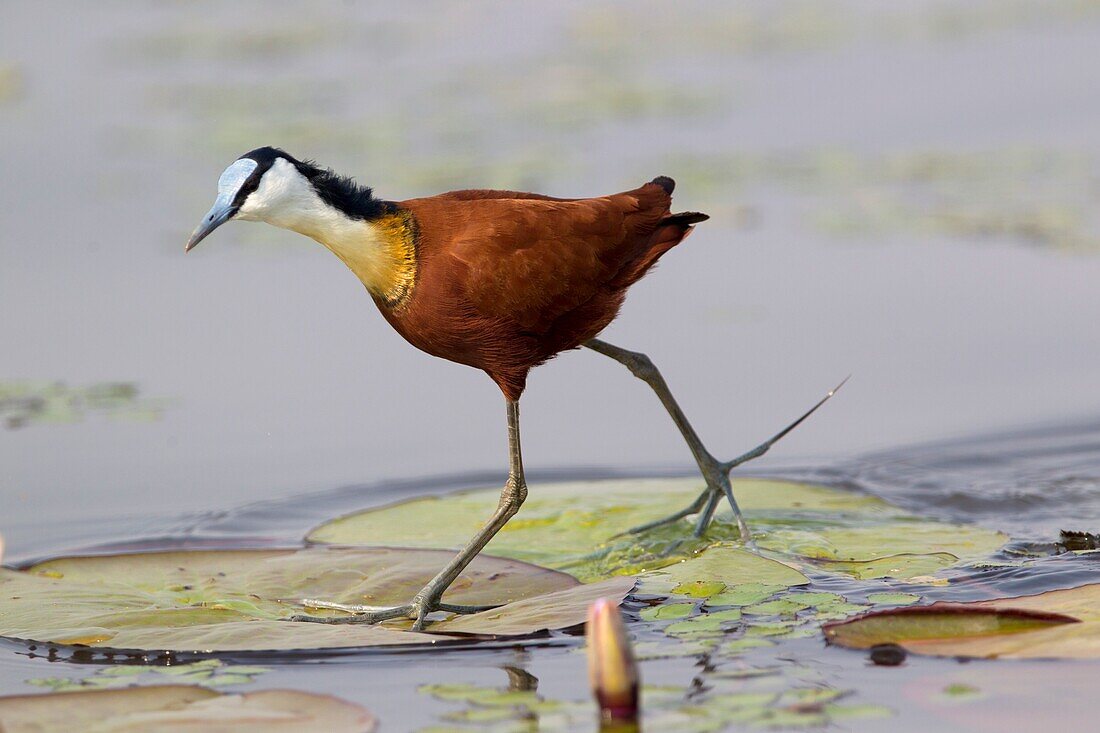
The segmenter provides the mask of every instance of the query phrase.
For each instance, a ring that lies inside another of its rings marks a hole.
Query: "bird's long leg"
[[[750,451],[729,461],[719,461],[707,450],[675,399],[659,370],[645,354],[624,349],[598,339],[591,339],[583,345],[623,364],[637,377],[649,385],[661,401],[687,443],[706,483],[706,488],[698,498],[685,509],[666,517],[631,529],[628,533],[638,533],[663,525],[676,522],[692,514],[698,514],[694,532],[695,536],[701,536],[708,526],[721,498],[725,497],[731,507],[743,541],[750,541],[751,534],[737,503],[730,484],[729,475],[733,468],[765,454],[771,447],[812,414],[842,386],[842,382],[809,410],[774,436]]]
[[[491,607],[448,604],[441,601],[444,592],[499,531],[518,511],[527,495],[521,456],[518,401],[507,401],[507,408],[510,467],[509,477],[502,491],[498,506],[491,518],[455,557],[406,605],[393,607],[348,606],[317,601],[303,601],[309,606],[350,611],[356,615],[341,617],[294,616],[289,620],[325,623],[375,623],[389,619],[403,617],[415,619],[413,630],[422,630],[427,615],[438,610],[456,613],[474,613]]]

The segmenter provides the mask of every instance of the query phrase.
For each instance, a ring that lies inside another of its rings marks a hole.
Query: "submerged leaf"
[[[7,733],[65,733],[76,730],[94,730],[98,733],[136,733],[174,730],[232,731],[242,733],[276,733],[283,731],[323,730],[327,733],[368,733],[376,728],[376,719],[364,708],[331,696],[288,690],[267,690],[242,694],[224,694],[201,687],[166,685],[55,694],[0,697],[0,728]]]

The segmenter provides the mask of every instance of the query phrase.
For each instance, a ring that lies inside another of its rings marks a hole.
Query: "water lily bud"
[[[637,717],[639,702],[639,683],[637,667],[629,640],[616,602],[606,599],[598,599],[589,609],[586,629],[588,665],[591,688],[601,710],[601,717],[606,721],[631,721]]]

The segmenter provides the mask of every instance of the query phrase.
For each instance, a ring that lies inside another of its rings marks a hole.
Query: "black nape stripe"
[[[371,188],[356,183],[353,178],[340,175],[330,169],[324,168],[309,160],[300,161],[279,148],[262,147],[245,154],[241,158],[250,158],[258,163],[257,169],[241,189],[241,201],[258,186],[259,180],[278,158],[282,158],[294,165],[311,184],[324,202],[354,219],[371,220],[398,209],[393,203],[374,198]]]

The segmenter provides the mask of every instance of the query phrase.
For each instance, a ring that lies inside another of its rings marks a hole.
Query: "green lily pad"
[[[741,620],[741,609],[729,609],[729,610],[703,614],[698,615],[670,625],[664,629],[665,633],[674,636],[688,636],[709,635],[713,632],[718,632],[731,622]]]
[[[99,666],[93,675],[73,678],[56,677],[28,679],[26,684],[48,688],[55,692],[66,692],[80,690],[127,687],[135,684],[135,678],[142,676],[147,678],[164,677],[176,678],[175,683],[182,684],[220,687],[253,683],[257,675],[269,672],[270,668],[253,666],[227,665],[217,659],[206,659],[197,662],[167,666],[149,666],[139,665],[117,666]]]
[[[859,604],[853,604],[842,601],[837,603],[825,604],[818,607],[814,618],[819,621],[841,619],[868,610],[870,606]]]
[[[691,503],[704,487],[699,479],[668,479],[664,478],[567,482],[532,486],[528,499],[517,516],[488,544],[488,552],[567,571],[586,582],[613,574],[633,574],[672,563],[718,540],[739,538],[737,527],[726,521],[716,522],[705,539],[691,541],[688,521],[636,535],[618,536],[632,527],[666,516]],[[306,539],[311,542],[445,548],[460,548],[494,511],[499,499],[498,487],[408,501],[335,519],[314,529]],[[900,511],[873,497],[798,483],[756,479],[738,479],[732,483],[740,504],[754,526],[797,521],[828,524],[838,515],[901,516]]]
[[[750,615],[764,616],[793,615],[809,607],[807,604],[794,601],[788,598],[787,597],[748,606],[743,609],[744,613]]]
[[[703,539],[692,538],[688,519],[635,535],[623,535],[627,529],[666,516],[690,504],[702,489],[701,480],[664,478],[566,482],[532,486],[525,507],[488,545],[488,552],[569,572],[586,582],[618,574],[637,574],[667,566],[692,557],[717,542],[740,540],[738,531],[724,509]],[[922,521],[877,498],[840,490],[784,481],[741,479],[733,482],[734,491],[762,548],[813,561],[821,568],[862,578],[892,577],[907,578],[930,574],[961,561],[980,560],[1001,546],[1007,537],[983,528]],[[450,548],[461,547],[494,511],[499,499],[499,489],[495,488],[411,500],[334,519],[314,529],[306,539],[318,543]],[[682,583],[769,583],[767,579],[750,576],[731,580],[727,577],[683,577]],[[702,598],[707,586],[685,586],[681,594]]]
[[[7,733],[67,733],[78,729],[100,733],[138,733],[171,730],[230,730],[242,733],[277,733],[281,731],[323,730],[329,733],[368,733],[376,729],[376,720],[366,709],[331,696],[288,690],[266,690],[241,694],[224,694],[201,687],[178,685],[165,685],[120,689],[0,697],[0,728]]]
[[[752,592],[759,592],[765,587],[781,589],[809,583],[809,579],[800,572],[778,561],[763,557],[743,549],[724,545],[716,545],[697,556],[647,573],[642,577],[642,589],[647,592],[671,592],[689,582],[723,582],[727,587],[726,592],[732,593],[742,584],[750,587]]]
[[[691,615],[695,608],[695,604],[691,603],[670,603],[649,607],[641,611],[639,615],[642,619],[651,621],[658,620],[671,620],[683,618]]]
[[[938,571],[957,565],[960,559],[949,553],[932,553],[928,554],[911,554],[895,555],[862,562],[822,561],[817,564],[820,569],[846,574],[861,580],[892,578],[915,581],[919,578],[928,578]]]
[[[816,560],[826,569],[850,574],[861,579],[885,577],[908,578],[926,575],[959,562],[984,558],[1001,547],[1008,538],[1002,533],[973,526],[911,521],[891,522],[862,527],[834,527],[811,531],[799,529],[783,529],[768,533],[758,544],[763,548]]]
[[[679,596],[684,596],[694,598],[707,598],[715,595],[725,590],[727,586],[725,583],[716,581],[700,581],[695,581],[682,583],[671,590],[672,595]]]
[[[24,571],[0,569],[0,636],[32,641],[120,649],[191,651],[310,649],[431,643],[459,637],[441,635],[453,632],[491,636],[523,635],[582,623],[588,603],[600,594],[620,600],[634,584],[629,577],[583,587],[569,575],[520,562],[487,556],[478,557],[447,592],[446,600],[461,604],[504,604],[500,609],[433,624],[427,633],[413,633],[390,626],[296,624],[281,620],[302,611],[301,598],[317,598],[344,603],[382,605],[406,603],[452,556],[450,552],[359,548],[311,548],[302,550],[253,550],[168,552],[67,558],[40,563]],[[339,611],[319,611],[327,615],[344,615]]]
[[[872,593],[867,596],[867,600],[873,604],[878,605],[904,606],[918,603],[922,598],[918,595],[909,593],[897,592],[882,592],[878,593]]]
[[[720,647],[719,651],[725,654],[737,655],[752,649],[773,646],[775,643],[761,638],[740,638],[725,643]]]
[[[758,623],[748,626],[745,631],[746,636],[751,637],[768,637],[781,636],[790,634],[798,622],[793,620],[779,620],[762,623]]]
[[[826,638],[832,643],[855,648],[866,648],[877,644],[895,643],[913,652],[932,655],[994,658],[1100,658],[1100,584],[1091,584],[1072,589],[1051,591],[1031,596],[967,603],[937,603],[927,606],[910,606],[871,613],[823,627]]]
[[[820,608],[820,607],[846,603],[846,599],[838,594],[827,592],[793,592],[783,596],[784,599],[802,604],[806,607]]]
[[[710,597],[705,602],[705,606],[747,606],[759,603],[788,588],[782,585],[767,585],[760,583],[745,583],[728,590]]]

